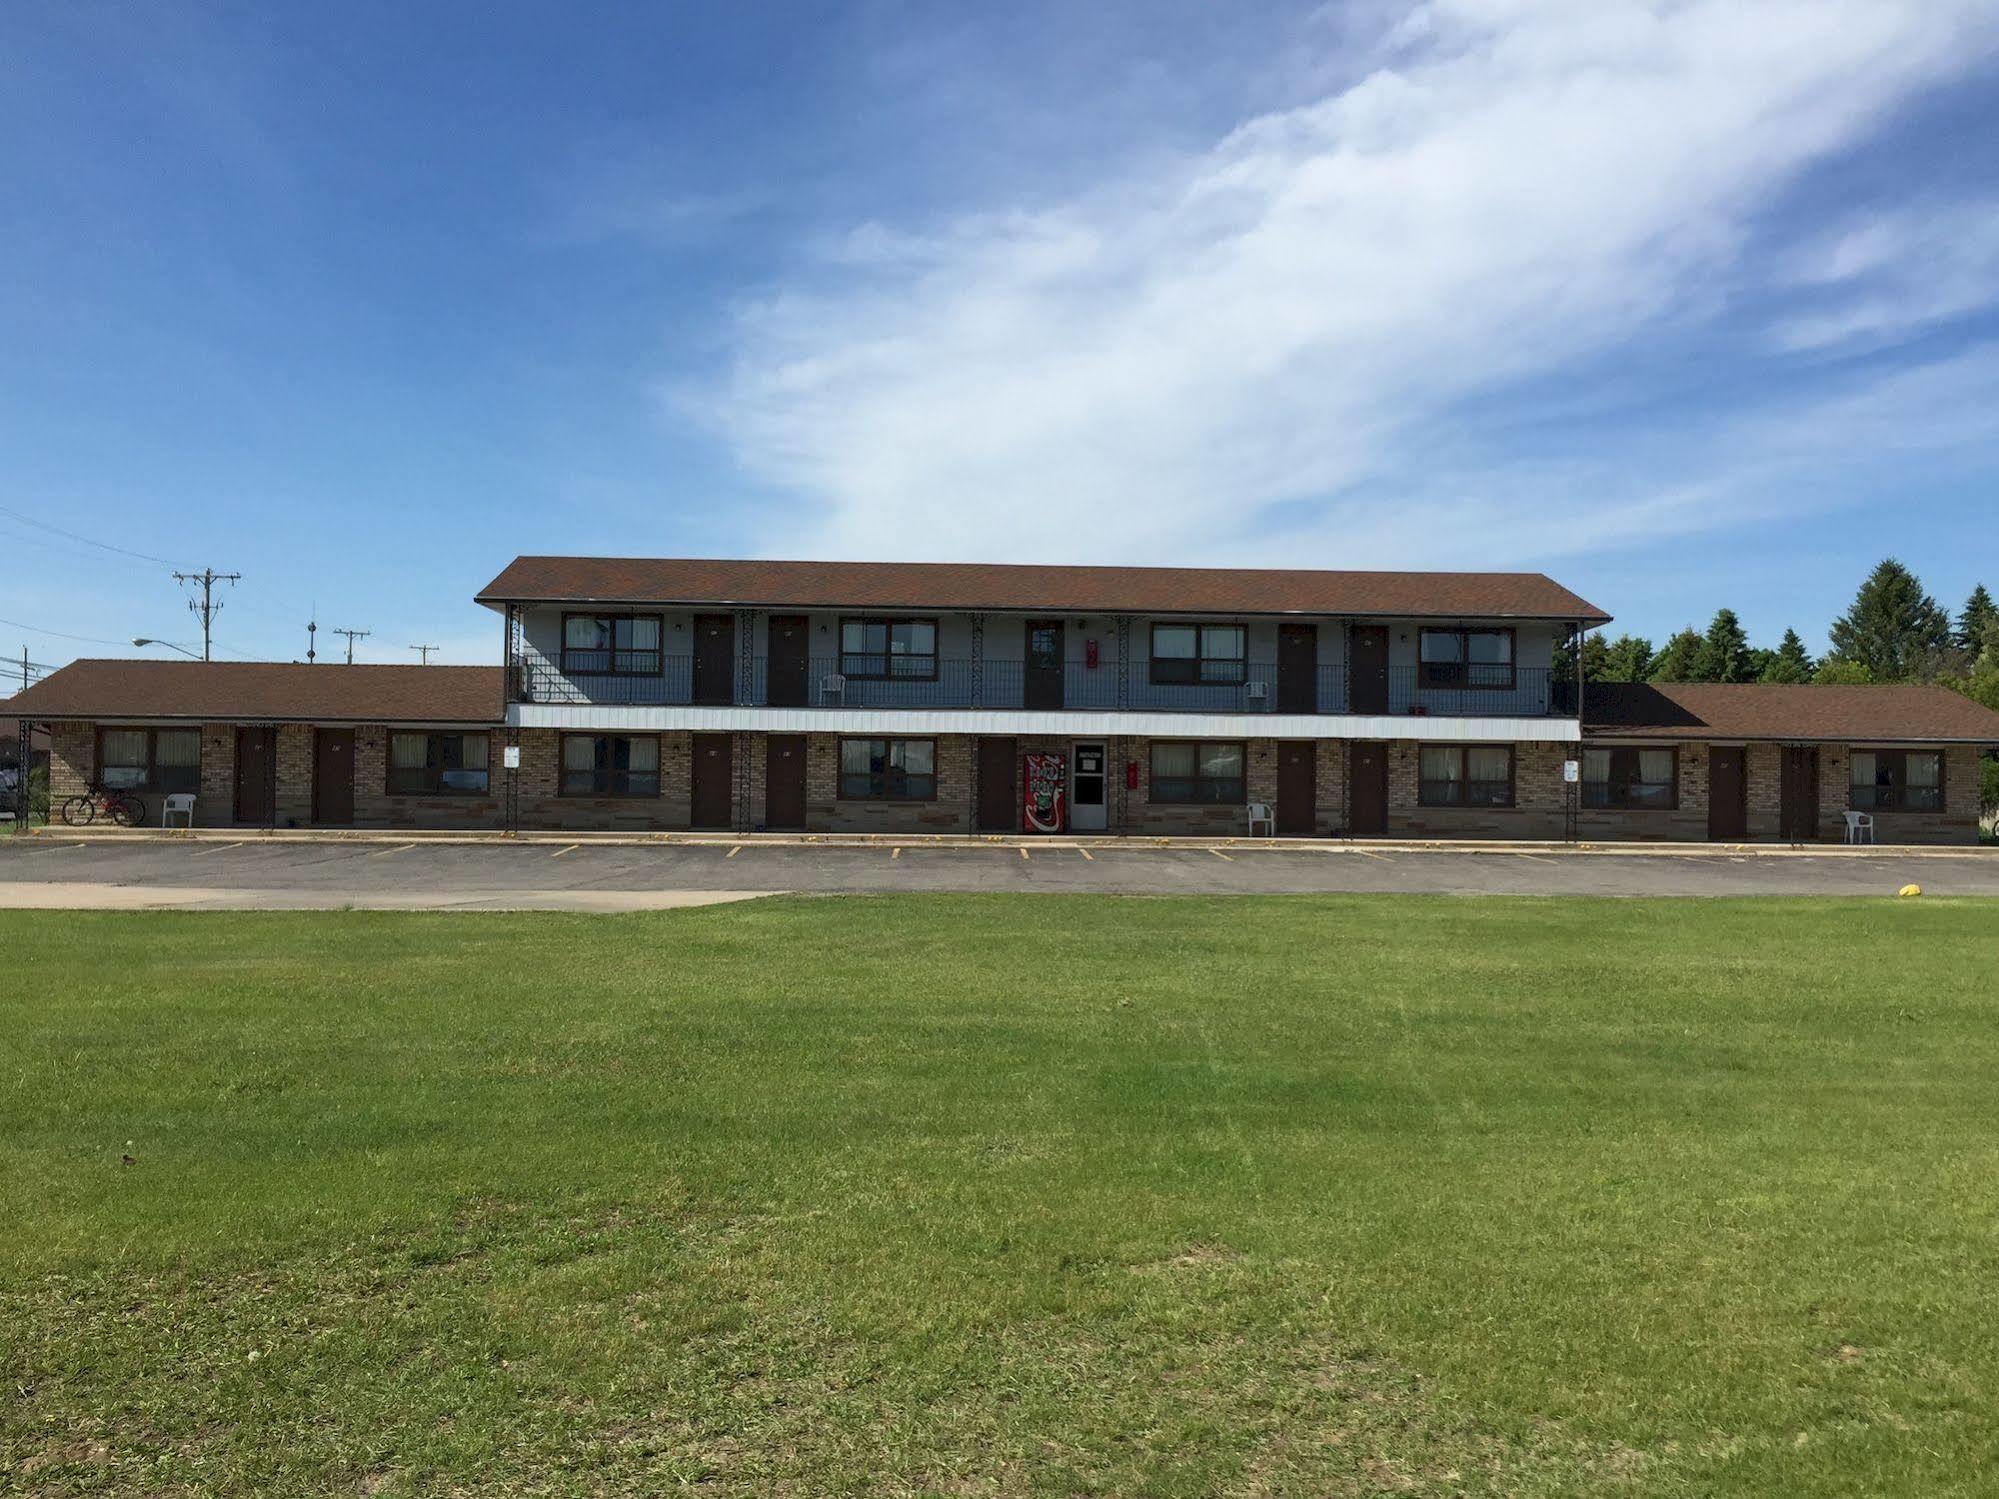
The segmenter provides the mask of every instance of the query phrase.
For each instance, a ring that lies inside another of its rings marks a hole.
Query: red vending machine
[[[1024,788],[1023,827],[1025,831],[1039,833],[1058,833],[1064,830],[1066,818],[1066,756],[1052,753],[1031,753],[1023,756],[1022,784]]]

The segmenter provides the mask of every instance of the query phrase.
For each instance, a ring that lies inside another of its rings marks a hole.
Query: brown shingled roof
[[[33,684],[10,703],[10,710],[40,720],[177,718],[217,722],[244,721],[495,723],[502,719],[503,670],[496,666],[363,665],[86,659],[75,661]]]
[[[1668,683],[1590,683],[1585,690],[1584,733],[1621,738],[1884,742],[1955,742],[1999,746],[1999,714],[1942,687],[1915,685],[1829,685]]]
[[[1428,573],[1254,569],[1051,566],[968,563],[888,563],[520,556],[476,596],[481,603],[544,601],[609,603],[702,604],[765,608],[827,608],[1044,610],[1063,613],[1316,614],[1449,618],[1516,618],[1603,623],[1610,616],[1540,573]]]

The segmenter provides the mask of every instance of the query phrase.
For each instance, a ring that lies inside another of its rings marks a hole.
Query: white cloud
[[[1818,294],[1814,307],[1779,320],[1772,332],[1778,346],[1788,350],[1821,349],[1864,341],[1876,344],[1923,331],[1942,322],[1999,303],[1999,200],[1887,212],[1848,226],[1804,249],[1791,270],[1796,285]]]
[[[1854,142],[1915,91],[1971,65],[1999,28],[1985,0],[1433,0],[1392,29],[1374,70],[1309,105],[1252,119],[1208,150],[1034,210],[1001,206],[940,225],[860,225],[800,279],[739,311],[734,365],[721,390],[691,401],[754,472],[806,496],[818,521],[795,547],[832,554],[1133,561],[1228,555],[1270,562],[1371,563],[1411,549],[1487,556],[1570,535],[1609,541],[1715,508],[1698,481],[1668,499],[1641,499],[1620,519],[1585,494],[1514,488],[1402,506],[1340,496],[1370,483],[1416,483],[1456,401],[1605,354],[1642,328],[1703,300],[1772,192],[1803,168]],[[1250,513],[1291,503],[1312,510],[1280,555],[1245,541]]]

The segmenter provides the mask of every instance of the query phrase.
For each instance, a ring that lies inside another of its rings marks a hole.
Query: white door
[[[1107,754],[1105,744],[1077,742],[1071,746],[1070,825],[1072,830],[1080,832],[1107,830]]]

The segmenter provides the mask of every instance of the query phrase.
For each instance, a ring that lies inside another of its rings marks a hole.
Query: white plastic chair
[[[844,704],[845,676],[839,673],[828,673],[822,676],[820,687],[821,701],[836,700]]]
[[[1874,818],[1872,814],[1849,810],[1844,813],[1846,829],[1845,834],[1845,842],[1849,844],[1872,844],[1876,842]]]
[[[191,830],[194,810],[197,797],[193,794],[168,794],[163,801],[161,827],[167,827],[170,815],[183,815],[185,819],[185,826]]]
[[[1271,836],[1275,835],[1274,814],[1269,804],[1252,802],[1247,807],[1248,836],[1255,837],[1259,824],[1263,825]]]

